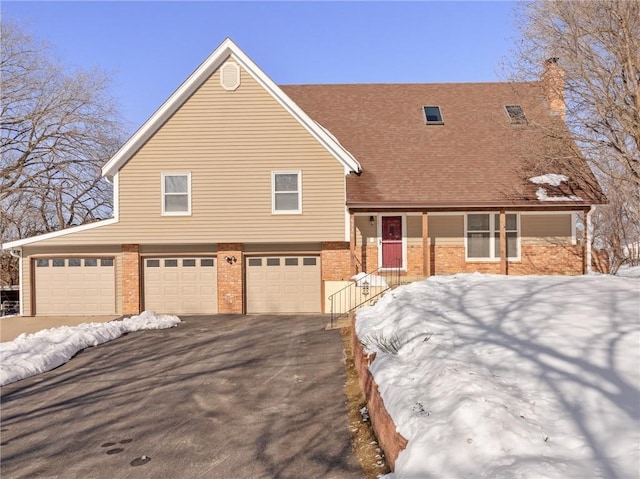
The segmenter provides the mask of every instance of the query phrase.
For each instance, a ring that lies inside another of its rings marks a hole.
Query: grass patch
[[[362,338],[360,341],[365,351],[373,351],[377,350],[392,355],[396,355],[402,346],[402,342],[399,336],[395,334],[386,337],[383,333],[374,333]]]
[[[379,475],[389,473],[390,471],[373,430],[370,421],[363,422],[362,408],[366,407],[366,402],[358,380],[357,372],[355,368],[350,340],[351,328],[347,327],[340,330],[343,341],[345,353],[346,382],[345,389],[347,400],[349,427],[354,452],[363,470],[365,479],[377,479]]]

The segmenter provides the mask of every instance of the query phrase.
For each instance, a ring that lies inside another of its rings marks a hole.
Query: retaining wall
[[[357,336],[355,329],[355,315],[352,315],[351,340],[355,366],[358,373],[360,385],[364,393],[371,422],[379,443],[386,456],[389,465],[392,471],[395,469],[395,462],[399,454],[407,446],[407,440],[400,434],[396,430],[395,424],[388,413],[378,390],[378,386],[369,370],[369,366],[375,358],[375,353],[371,354],[366,354]]]

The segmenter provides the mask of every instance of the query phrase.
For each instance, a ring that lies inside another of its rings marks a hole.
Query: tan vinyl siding
[[[431,245],[440,246],[464,246],[464,214],[452,216],[429,216],[428,228]]]
[[[119,186],[120,223],[49,240],[48,244],[111,243],[179,243],[344,241],[345,221],[345,178],[343,166],[243,69],[240,87],[234,91],[226,91],[220,86],[219,73],[215,72],[132,158],[119,172]],[[272,214],[271,194],[272,171],[302,171],[302,214]],[[174,173],[191,172],[191,216],[161,216],[161,176],[163,172]]]
[[[32,273],[30,263],[30,259],[23,251],[22,266],[22,290],[20,299],[22,303],[22,309],[23,315],[28,316],[32,315],[32,296],[31,283]]]
[[[209,245],[140,245],[139,252],[142,255],[202,255],[206,254],[215,255],[218,249],[216,244],[211,244]]]
[[[296,253],[300,254],[321,252],[322,248],[320,243],[306,243],[278,244],[267,244],[257,243],[255,244],[245,244],[243,252],[246,254],[268,254],[273,253],[273,254]]]
[[[416,246],[422,246],[422,216],[407,215],[406,219],[407,241],[407,247]]]
[[[222,242],[265,242],[281,240],[284,232],[291,241],[344,239],[344,169],[310,134],[243,70],[240,87],[232,92],[221,89],[217,71],[121,171],[120,184],[121,194],[120,198],[122,222],[135,221],[152,235],[161,230],[165,240],[180,242],[184,236]],[[192,179],[192,217],[160,217],[159,179],[161,171],[190,171]],[[271,200],[271,171],[302,171],[302,215],[273,215]]]
[[[521,215],[521,239],[522,245],[538,245],[571,244],[572,238],[572,218],[570,213],[565,214],[555,214],[551,215],[547,214],[525,215]]]

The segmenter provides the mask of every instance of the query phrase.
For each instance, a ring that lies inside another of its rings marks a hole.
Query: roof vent
[[[234,62],[227,62],[220,68],[220,81],[221,85],[225,90],[230,91],[234,91],[239,87],[240,83],[240,69],[238,65]]]
[[[522,108],[522,106],[518,105],[505,105],[505,108],[510,118],[512,124],[527,124],[527,119]]]

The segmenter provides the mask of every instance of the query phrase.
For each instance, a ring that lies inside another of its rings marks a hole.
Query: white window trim
[[[498,214],[501,212],[491,211],[476,211],[472,212],[468,212],[464,214],[464,236],[465,258],[465,262],[500,262],[500,257],[494,257],[495,245],[495,233],[499,231],[499,225],[494,225],[494,215]],[[482,258],[469,258],[468,253],[468,214],[489,214],[489,250],[490,256]],[[505,211],[505,214],[516,214],[517,230],[516,229],[517,238],[517,245],[518,255],[514,257],[507,257],[507,261],[521,261],[521,231],[520,212]]]
[[[383,268],[382,265],[383,260],[382,243],[382,217],[386,216],[389,217],[401,216],[402,240],[402,263],[400,271],[407,272],[407,213],[381,213],[365,214],[365,216],[373,216],[376,218],[377,232],[378,258],[378,269],[381,271],[395,270],[395,268]]]
[[[302,214],[302,170],[279,170],[277,171],[271,171],[271,188],[272,210],[272,214],[277,215],[289,215]],[[298,179],[298,186],[297,190],[298,196],[298,210],[276,210],[275,205],[276,204],[275,199],[276,195],[275,186],[275,179],[276,175],[281,175],[284,174],[296,174]]]
[[[191,216],[191,201],[192,197],[191,182],[191,172],[162,172],[161,175],[161,216]],[[165,211],[165,176],[187,176],[187,188],[188,204],[188,208],[186,212],[169,212]]]

